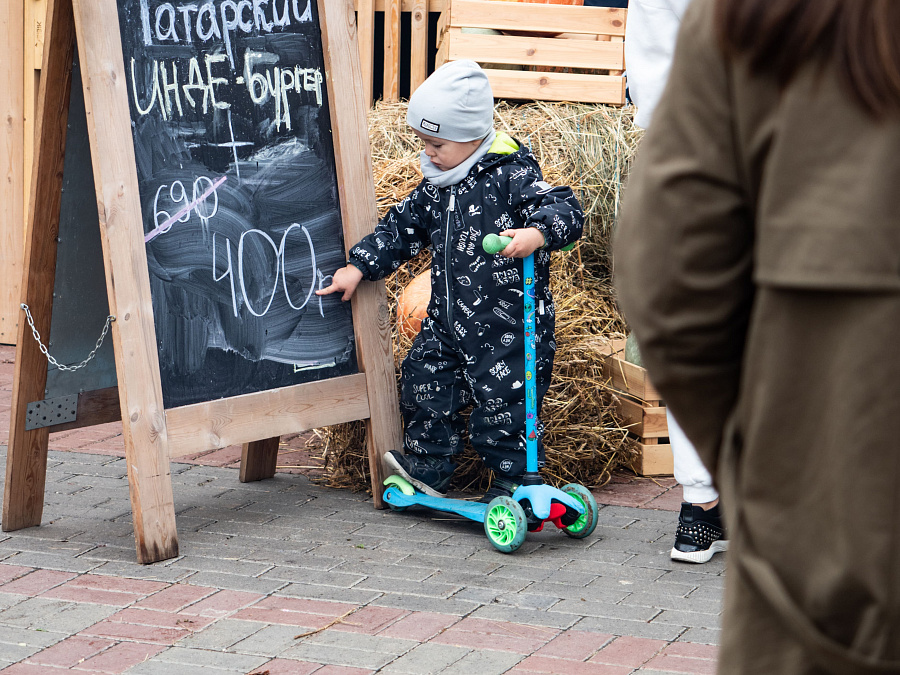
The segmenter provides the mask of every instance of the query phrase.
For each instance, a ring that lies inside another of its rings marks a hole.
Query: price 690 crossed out
[[[158,187],[153,203],[155,228],[145,235],[145,243],[170,230],[176,222],[186,222],[191,218],[192,212],[196,214],[206,228],[209,221],[218,212],[218,199],[217,188],[226,181],[227,176],[222,176],[215,181],[205,176],[200,176],[194,180],[192,188],[192,197],[190,202],[187,201],[187,192],[183,183],[176,180],[171,185],[163,184]],[[168,199],[175,205],[184,204],[174,215],[159,208],[159,200],[168,187]]]

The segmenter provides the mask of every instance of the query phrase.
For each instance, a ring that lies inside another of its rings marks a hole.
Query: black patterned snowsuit
[[[463,451],[461,410],[474,403],[469,426],[471,443],[487,465],[501,475],[520,476],[525,470],[525,376],[522,260],[486,254],[481,246],[485,235],[515,228],[536,227],[544,234],[546,246],[535,253],[537,398],[538,408],[550,382],[554,352],[554,308],[548,285],[550,253],[580,238],[583,226],[583,211],[570,187],[552,187],[544,182],[539,166],[528,148],[521,147],[511,154],[487,153],[472,169],[466,178],[456,185],[439,188],[424,179],[405,200],[390,209],[374,231],[351,250],[350,262],[360,268],[367,280],[380,279],[429,246],[432,251],[432,295],[422,328],[402,365],[401,405],[405,426],[404,443],[406,452],[450,457]],[[539,440],[544,426],[536,419]]]

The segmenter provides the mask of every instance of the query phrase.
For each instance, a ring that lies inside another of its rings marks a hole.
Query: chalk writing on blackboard
[[[153,210],[157,226],[145,235],[144,242],[148,242],[160,234],[167,232],[175,222],[187,222],[194,211],[206,228],[210,219],[215,216],[218,210],[218,196],[216,190],[228,177],[223,175],[214,181],[205,176],[199,176],[193,182],[193,198],[183,206],[173,215],[159,208],[159,201],[161,193],[168,187],[168,197],[173,203],[177,204],[186,200],[187,194],[183,182],[176,180],[170,186],[165,184],[159,186],[154,199]],[[198,195],[198,187],[207,189]],[[212,207],[206,206],[211,197]],[[166,218],[159,224],[160,217]]]
[[[357,368],[349,306],[335,297],[314,295],[345,260],[321,37],[315,4],[306,0],[208,0],[204,2],[119,1],[118,6],[144,224],[144,229],[165,406],[172,407],[353,373]]]

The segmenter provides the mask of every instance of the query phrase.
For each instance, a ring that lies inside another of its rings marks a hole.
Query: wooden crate
[[[628,362],[624,358],[625,340],[613,340],[602,348],[607,355],[603,364],[603,370],[618,398],[617,407],[630,433],[639,440],[640,455],[631,466],[637,474],[646,476],[673,475],[673,459],[668,438],[668,429],[665,405],[650,381],[644,368]]]
[[[437,67],[449,61],[468,59],[491,66],[486,69],[495,97],[509,99],[564,101],[622,105],[625,101],[624,54],[624,37],[626,10],[617,8],[552,5],[484,0],[448,0],[439,24]],[[465,33],[464,29],[489,29],[500,34]]]

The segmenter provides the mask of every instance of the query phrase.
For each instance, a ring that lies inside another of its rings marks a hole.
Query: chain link
[[[108,315],[103,329],[99,338],[96,343],[95,347],[83,361],[77,365],[71,366],[59,363],[53,356],[49,354],[48,347],[43,344],[41,337],[34,324],[33,318],[27,304],[21,303],[20,307],[25,311],[29,327],[30,327],[34,338],[38,344],[41,352],[44,354],[50,364],[63,371],[75,371],[86,366],[94,357],[101,346],[106,336],[112,321],[116,321],[116,317],[112,315]]]

